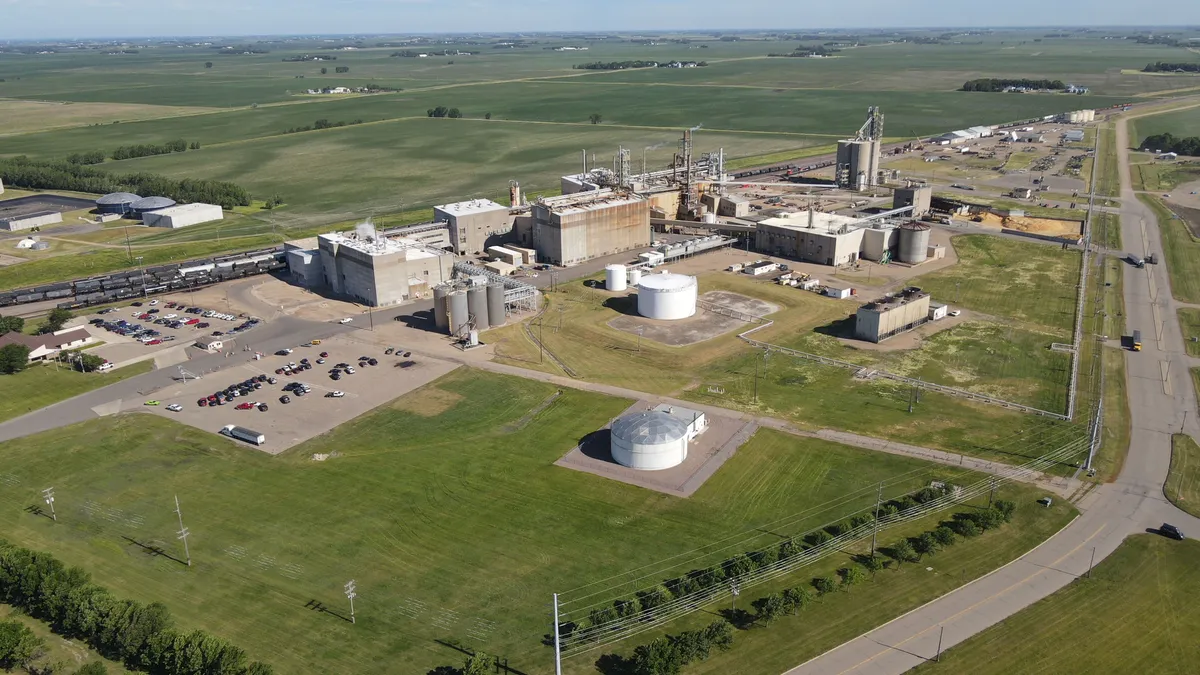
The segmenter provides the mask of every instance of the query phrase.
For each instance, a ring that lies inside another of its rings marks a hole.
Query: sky
[[[956,27],[1083,25],[1093,26],[1144,25],[1161,21],[1174,26],[1200,25],[1200,0],[1153,0],[1150,6],[1130,0],[1008,0],[998,3],[963,0],[860,0],[854,5],[812,0],[197,0],[0,0],[0,39],[97,38],[152,36],[212,36],[358,33],[599,31],[695,29],[770,29]]]

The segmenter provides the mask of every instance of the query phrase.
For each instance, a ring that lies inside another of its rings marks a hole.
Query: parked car
[[[145,406],[156,406],[160,405],[160,402],[156,400],[149,400],[144,403]]]
[[[198,399],[197,404],[200,407],[207,407],[209,404],[209,399],[203,398],[202,399]]]
[[[330,398],[340,398],[345,396],[344,392],[340,391],[331,391],[326,394],[325,397]]]
[[[328,352],[324,352],[324,351],[320,353],[319,356],[323,358],[328,358],[329,356]]]
[[[167,410],[174,412],[179,412],[183,410],[182,406],[178,404],[171,404],[166,407]]]
[[[281,356],[285,356],[290,354],[294,351],[289,348],[285,348],[276,351],[275,354]]]
[[[282,404],[287,404],[291,402],[290,396],[284,395],[279,399]]]
[[[354,320],[353,319],[349,317],[345,317],[347,318],[340,319],[338,323],[341,324],[346,324],[350,323]]]
[[[354,374],[355,372],[354,368],[347,366],[344,370],[345,373],[350,374]]]
[[[1183,534],[1176,526],[1165,523],[1159,528],[1159,532],[1164,536],[1181,541],[1185,539]]]
[[[256,404],[249,402],[239,403],[235,408],[237,410],[248,410],[254,408]]]
[[[267,404],[263,403],[262,403],[258,405],[258,410],[261,412],[267,412],[268,408]]]

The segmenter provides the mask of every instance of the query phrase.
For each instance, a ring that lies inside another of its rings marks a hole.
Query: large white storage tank
[[[654,410],[622,416],[612,424],[610,450],[614,461],[624,466],[640,470],[663,470],[679,465],[687,458],[688,444],[688,428],[682,421],[666,412]]]
[[[695,277],[664,272],[659,274],[649,274],[643,276],[638,286],[638,313],[647,318],[663,320],[676,320],[693,316],[696,312],[698,284]]]
[[[606,283],[605,288],[609,291],[625,291],[627,288],[626,266],[619,264],[611,264],[606,266],[605,270],[606,274]]]

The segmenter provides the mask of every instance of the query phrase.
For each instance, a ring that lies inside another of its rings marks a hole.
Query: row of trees
[[[707,660],[716,651],[727,651],[734,645],[734,628],[727,620],[719,619],[701,630],[685,631],[676,635],[668,635],[635,648],[631,656],[627,658],[614,654],[603,655],[597,662],[596,666],[599,671],[611,675],[677,675],[687,664]]]
[[[175,179],[156,174],[145,173],[117,174],[63,161],[36,160],[23,156],[0,159],[0,177],[6,185],[34,190],[51,189],[101,194],[123,191],[144,195],[162,195],[181,203],[200,202],[218,204],[227,210],[237,206],[248,206],[251,200],[249,192],[240,186],[229,182],[192,179]]]
[[[1043,79],[1039,80],[1022,78],[1018,79],[990,78],[983,78],[966,81],[960,90],[964,91],[989,92],[1000,92],[1012,88],[1017,88],[1031,90],[1064,90],[1068,87],[1063,81]]]
[[[1187,62],[1181,63],[1161,62],[1148,64],[1143,70],[1143,72],[1188,72],[1195,73],[1200,72],[1200,62]]]
[[[305,132],[309,131],[342,127],[361,124],[363,123],[363,119],[356,119],[350,122],[340,121],[332,122],[327,119],[323,118],[317,120],[311,125],[290,128],[283,132],[288,134]]]
[[[111,153],[111,159],[120,160],[182,152],[190,148],[188,142],[182,139],[178,139],[159,144],[138,144],[119,147]],[[191,145],[192,149],[198,149],[200,144],[193,142]]]
[[[568,622],[560,625],[560,634],[571,637],[573,641],[596,641],[613,629],[617,620],[637,617],[652,618],[655,609],[677,599],[708,591],[715,593],[729,582],[798,555],[808,549],[819,546],[836,537],[873,522],[873,514],[862,513],[799,537],[790,537],[774,546],[733,556],[716,565],[691,571],[684,575],[666,580],[662,584],[636,593],[634,598],[618,599],[610,606],[602,606],[591,610],[585,622]],[[928,487],[880,505],[880,519],[939,498],[955,489],[948,483],[938,483],[942,488]]]
[[[67,156],[66,160],[68,163],[80,165],[91,165],[103,163],[106,159],[106,152],[99,150],[79,153],[73,153]]]
[[[450,118],[455,119],[463,117],[461,111],[457,108],[448,108],[444,106],[436,106],[438,107],[427,109],[427,116],[433,118]]]
[[[271,667],[260,662],[249,663],[244,651],[224,640],[199,631],[184,634],[175,629],[168,609],[161,603],[142,604],[135,601],[116,599],[105,589],[91,582],[89,574],[77,567],[68,567],[50,555],[25,549],[0,539],[0,602],[12,605],[49,624],[54,631],[69,638],[82,640],[107,658],[122,661],[127,668],[162,675],[271,675]]]
[[[810,46],[800,45],[790,53],[772,53],[767,56],[774,57],[798,57],[831,56],[839,52],[839,49],[827,47],[824,45]]]
[[[597,62],[573,65],[573,69],[592,70],[617,70],[643,68],[654,68],[658,66],[658,61],[634,60],[627,60],[629,61]]]
[[[1141,149],[1149,151],[1162,152],[1174,152],[1181,155],[1200,156],[1200,137],[1176,137],[1169,133],[1150,135],[1141,144]]]

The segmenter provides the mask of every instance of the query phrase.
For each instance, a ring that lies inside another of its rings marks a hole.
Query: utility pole
[[[1096,550],[1093,546],[1089,566],[1086,576],[1087,578],[1091,578],[1091,572],[1094,565],[1094,561]]]
[[[54,507],[55,498],[54,495],[54,488],[50,487],[42,491],[44,501],[50,508],[52,519],[57,523],[57,519]]]
[[[737,579],[732,580],[730,585],[732,606],[733,611],[736,617],[736,600],[740,593],[740,585]]]
[[[128,232],[128,220],[122,217],[125,237],[127,249],[127,256],[130,261],[133,261],[130,242]]]
[[[876,507],[875,508],[874,528],[872,536],[871,555],[872,559],[876,553],[877,535],[880,527],[879,518],[879,514],[881,507],[882,493],[883,485],[881,480],[878,487]]]
[[[538,329],[539,357],[539,364],[543,364],[544,346],[543,336],[544,314],[543,316],[538,318]]]
[[[989,495],[989,508],[991,508],[993,504],[994,496],[997,486],[998,481],[994,476],[991,480],[991,487]]]
[[[175,511],[178,517],[180,528],[178,532],[178,538],[182,540],[185,548],[186,565],[191,566],[190,551],[188,543],[189,530],[184,525],[182,519],[182,515],[177,494],[175,497],[176,509]]]
[[[139,256],[135,259],[140,270],[141,279],[143,291],[143,298],[147,297],[147,290],[145,276],[145,271],[143,265],[142,267],[143,256]]]
[[[558,597],[558,593],[553,593],[553,600],[554,626],[555,669],[556,675],[562,675],[561,656],[561,646],[559,626]]]
[[[356,585],[354,580],[349,580],[344,586],[344,591],[346,596],[349,600],[350,606],[350,619],[352,624],[356,623],[355,619],[354,604],[353,600],[356,596]]]
[[[753,388],[753,399],[756,404],[758,401],[758,376],[759,364],[758,359],[755,359],[755,368]]]
[[[640,354],[641,350],[641,341],[644,330],[644,326],[639,326],[637,330],[638,339],[637,344],[637,350]]]
[[[938,647],[937,652],[935,659],[936,662],[940,662],[940,654],[942,649],[942,645],[944,634],[944,626],[940,627]]]

